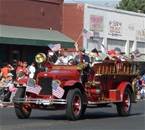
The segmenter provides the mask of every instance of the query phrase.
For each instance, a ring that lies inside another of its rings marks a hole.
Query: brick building
[[[64,33],[70,37],[76,42],[78,43],[80,48],[83,47],[83,41],[82,32],[84,25],[84,5],[82,4],[72,4],[66,3],[68,4],[64,4],[63,13],[63,23],[62,32]]]
[[[0,0],[0,24],[18,26],[30,27],[37,28],[51,28],[55,30],[61,31],[62,23],[62,16],[63,0]]]

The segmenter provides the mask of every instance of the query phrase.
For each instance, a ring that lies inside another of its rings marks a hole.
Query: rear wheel
[[[14,103],[15,110],[16,116],[20,119],[25,119],[30,117],[31,112],[32,108],[31,110],[31,105],[30,104],[20,103]],[[14,100],[19,100],[19,98],[24,98],[25,96],[25,87],[21,87],[20,89],[19,87],[14,98]]]
[[[128,116],[130,113],[132,104],[131,103],[131,93],[129,89],[127,88],[124,93],[123,96],[123,101],[120,103],[115,104],[117,105],[117,111],[120,116]]]
[[[84,114],[85,110],[85,108],[83,108],[83,100],[82,96],[83,97],[81,92],[80,90],[76,88],[77,89],[69,90],[69,91],[67,95],[67,99],[66,112],[67,118],[70,120],[76,120],[80,119],[83,114]]]

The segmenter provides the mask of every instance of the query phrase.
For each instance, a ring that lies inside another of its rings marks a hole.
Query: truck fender
[[[70,81],[66,81],[64,84],[64,86],[73,86],[80,81],[74,80],[68,80]]]
[[[129,86],[130,86],[132,85],[128,82],[122,82],[118,85],[117,89],[120,91],[121,101],[123,100],[123,96],[125,89]]]
[[[67,91],[65,91],[67,94],[68,90],[72,89],[77,88],[82,92],[83,98],[83,104],[85,104],[85,106],[88,102],[88,100],[86,95],[85,92],[84,94],[85,90],[81,82],[77,80],[68,80],[70,81],[66,81],[64,84],[64,89]]]

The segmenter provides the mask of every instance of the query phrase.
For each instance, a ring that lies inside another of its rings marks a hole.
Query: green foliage
[[[119,9],[121,9],[131,11],[145,13],[145,0],[121,0],[116,8]]]

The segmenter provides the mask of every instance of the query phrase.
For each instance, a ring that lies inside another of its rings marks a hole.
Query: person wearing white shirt
[[[34,78],[35,73],[36,71],[35,64],[33,63],[29,66],[28,71],[29,69],[29,78]]]
[[[67,65],[68,63],[69,58],[68,60],[68,54],[64,52],[61,52],[60,57],[58,57],[57,62],[56,60],[55,65]]]

